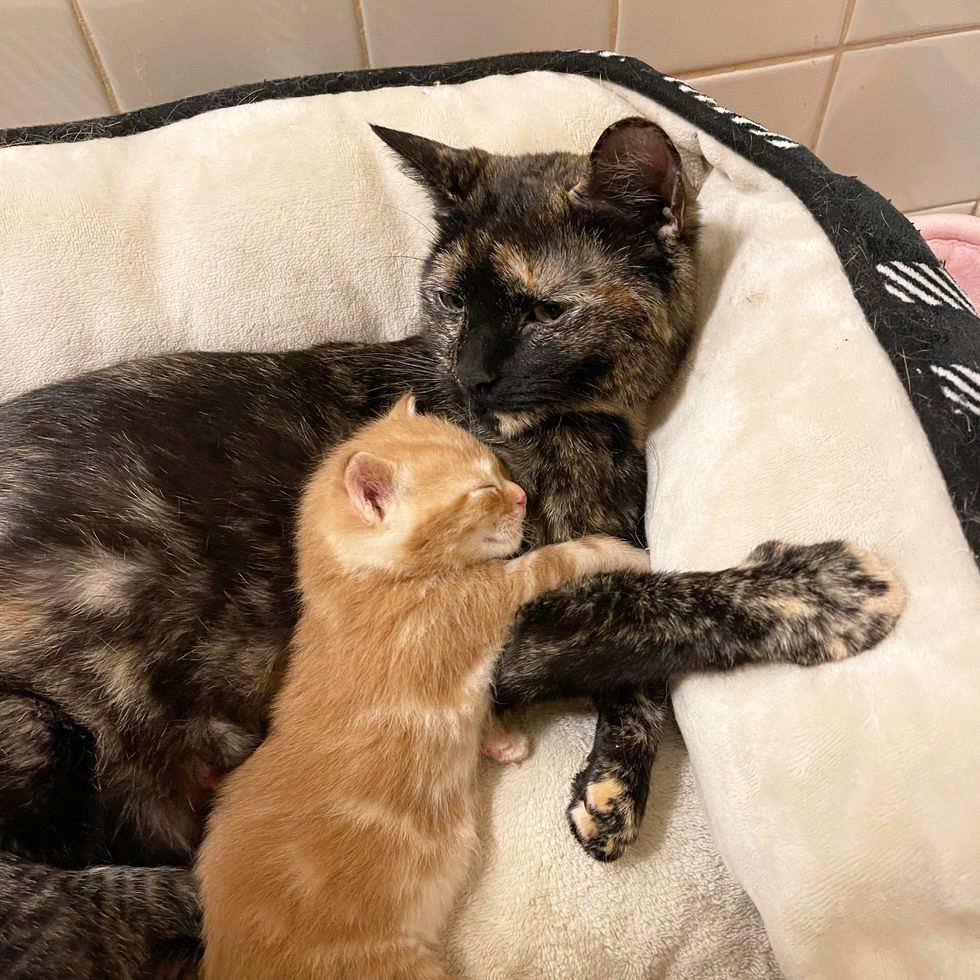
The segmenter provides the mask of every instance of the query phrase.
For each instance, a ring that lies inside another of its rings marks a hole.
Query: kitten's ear
[[[376,525],[384,521],[388,507],[394,494],[396,473],[394,465],[387,460],[367,452],[362,451],[354,454],[348,462],[344,474],[344,484],[352,505],[366,523]]]
[[[416,399],[413,393],[409,393],[401,397],[390,410],[389,415],[396,418],[409,418],[417,415],[417,408]]]
[[[660,236],[675,235],[683,229],[685,194],[679,154],[665,132],[655,123],[641,117],[630,117],[614,123],[601,134],[590,155],[588,176],[573,189],[573,199],[603,203],[640,219],[656,229]]]
[[[451,208],[460,204],[467,198],[480,176],[485,155],[482,151],[457,149],[423,137],[378,125],[370,124],[374,133],[400,156],[409,175],[423,184],[433,198],[437,206]]]

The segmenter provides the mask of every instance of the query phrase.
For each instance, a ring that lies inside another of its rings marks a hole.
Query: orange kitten
[[[251,758],[228,777],[211,818],[197,866],[204,901],[204,976],[209,980],[348,978],[352,980],[421,980],[447,977],[432,952],[476,847],[474,816],[481,727],[488,713],[491,667],[518,606],[570,579],[607,570],[648,567],[646,553],[601,535],[546,547],[508,561],[521,545],[526,495],[504,475],[493,454],[468,433],[439,419],[416,415],[412,399],[404,397],[387,416],[362,430],[317,469],[301,504],[297,544],[303,607],[284,684],[275,704],[270,734]],[[490,738],[496,757],[521,756],[522,745],[497,732]]]

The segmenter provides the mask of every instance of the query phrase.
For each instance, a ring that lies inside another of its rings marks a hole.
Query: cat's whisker
[[[369,201],[361,200],[356,202],[359,206],[363,206],[379,208],[384,208],[398,212],[408,217],[427,233],[430,237],[429,241],[432,241],[438,236],[438,230],[428,225],[417,215],[395,205],[390,203],[375,200]]]

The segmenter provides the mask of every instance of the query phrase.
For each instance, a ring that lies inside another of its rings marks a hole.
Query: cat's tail
[[[93,980],[97,978],[194,978],[199,954],[200,909],[195,880],[190,869],[101,866],[80,870],[66,870],[28,862],[6,852],[0,852],[0,974],[7,980]]]

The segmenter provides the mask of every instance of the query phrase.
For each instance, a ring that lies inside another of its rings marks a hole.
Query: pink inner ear
[[[590,156],[590,172],[586,186],[589,195],[658,225],[670,224],[683,227],[684,191],[679,155],[661,127],[645,119],[633,118],[622,120],[610,126],[599,138]]]
[[[394,468],[389,462],[366,452],[359,452],[354,455],[348,463],[345,471],[344,482],[349,497],[354,507],[365,521],[370,524],[377,524],[384,520],[388,503],[392,495],[394,486]]]

